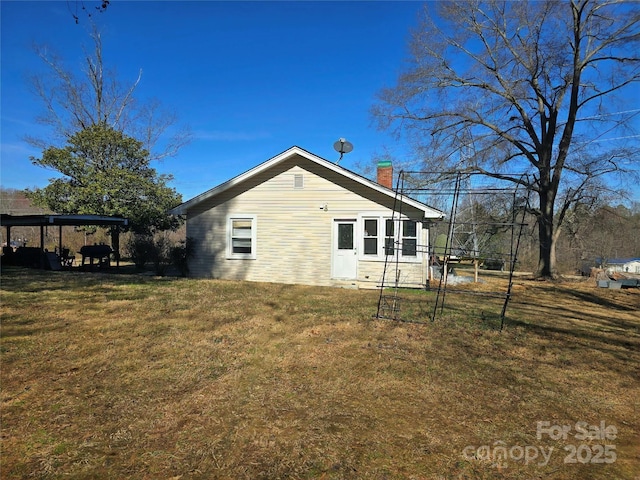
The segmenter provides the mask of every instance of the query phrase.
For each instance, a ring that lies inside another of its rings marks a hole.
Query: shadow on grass
[[[434,298],[424,299],[419,299],[414,296],[397,298],[398,309],[395,313],[382,307],[380,319],[401,322],[401,323],[430,324],[436,323],[446,325],[453,328],[467,328],[486,330],[499,331],[503,325],[501,314],[503,302],[499,301],[488,302],[478,305],[461,304],[451,302],[439,303],[436,309]]]
[[[584,358],[580,353],[581,350],[596,350],[617,359],[620,364],[636,363],[640,362],[640,336],[638,330],[638,325],[634,326],[629,322],[623,322],[619,332],[604,331],[600,328],[579,327],[572,324],[565,324],[566,326],[557,326],[551,325],[547,322],[534,323],[507,317],[506,324],[512,327],[520,327],[531,333],[545,338],[554,337],[562,338],[557,344],[559,350],[573,352],[570,357],[563,360],[568,364],[576,364],[587,363],[587,368],[600,368],[610,369],[613,362],[607,364],[597,365],[592,364],[593,359],[589,357]],[[615,369],[621,374],[629,374],[629,370]]]
[[[556,320],[561,321],[571,320],[589,322],[597,322],[597,328],[617,328],[627,330],[637,330],[640,325],[640,323],[616,317],[617,312],[633,311],[635,309],[609,302],[609,311],[605,313],[597,313],[589,308],[589,301],[585,301],[584,307],[578,308],[572,308],[558,305],[550,306],[543,306],[537,303],[522,301],[514,301],[512,305],[511,313],[510,317],[514,317],[513,312],[519,312],[523,314],[528,318],[546,318],[547,322]]]
[[[146,285],[171,282],[182,280],[177,277],[153,277],[132,273],[117,272],[109,270],[105,271],[88,272],[76,270],[72,271],[51,271],[18,267],[2,267],[1,274],[2,279],[1,286],[2,290],[13,292],[25,292],[36,293],[44,291],[55,291],[66,290],[71,292],[78,290],[82,291],[96,287],[103,287],[108,284],[128,286],[139,285]]]
[[[67,322],[54,325],[50,323],[43,325],[36,320],[16,320],[17,316],[6,316],[3,320],[2,333],[2,338],[21,337],[31,337],[46,333],[67,330],[70,324]]]
[[[562,292],[565,294],[575,298],[576,300],[595,304],[616,310],[631,311],[640,311],[640,305],[632,306],[620,305],[620,304],[601,297],[595,294],[578,291],[575,290],[562,288]]]
[[[437,307],[435,314],[435,322],[449,323],[452,327],[477,329],[482,330],[500,331],[503,325],[501,313],[502,307],[502,301],[493,303],[488,302],[481,306],[473,305],[445,304],[443,308]]]
[[[516,292],[507,307],[504,323],[506,329],[518,330],[551,341],[552,348],[557,347],[558,360],[553,365],[560,368],[571,365],[581,365],[588,369],[619,370],[620,374],[628,375],[629,370],[621,366],[640,361],[640,321],[634,319],[633,312],[639,310],[632,305],[638,297],[623,294],[610,299],[605,296],[608,292],[586,292],[569,288],[557,287],[547,291],[529,291],[535,297],[523,298]],[[435,299],[434,292],[413,292],[401,301],[401,318],[433,318],[435,309],[435,323],[454,329],[459,329],[461,337],[471,339],[482,330],[499,331],[501,324],[501,313],[505,298],[471,292],[457,292],[454,296],[447,292],[443,308],[434,309]],[[605,355],[602,359],[603,365],[593,365],[594,357],[589,352],[598,352]],[[473,341],[466,346],[473,351]],[[616,360],[608,363],[606,357]],[[510,338],[507,330],[504,338]],[[424,316],[417,314],[421,310]],[[423,323],[432,323],[428,320]]]

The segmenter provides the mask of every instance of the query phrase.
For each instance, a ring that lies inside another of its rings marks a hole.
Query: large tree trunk
[[[536,276],[542,278],[557,278],[556,259],[556,235],[554,235],[554,201],[548,192],[540,192],[540,213],[538,219],[539,245],[539,261]]]

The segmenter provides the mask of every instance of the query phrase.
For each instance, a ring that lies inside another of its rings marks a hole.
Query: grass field
[[[274,479],[282,478],[357,479],[640,479],[640,291],[598,289],[590,281],[553,283],[517,279],[503,332],[496,329],[496,306],[479,295],[449,294],[442,314],[421,324],[374,319],[379,292],[270,284],[8,269],[2,271],[1,380],[1,478]],[[429,312],[435,298],[433,292],[405,292],[416,312]],[[504,288],[504,279],[493,278],[485,286]]]

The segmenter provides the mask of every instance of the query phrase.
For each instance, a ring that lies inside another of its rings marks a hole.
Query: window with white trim
[[[395,251],[395,237],[394,233],[395,229],[395,224],[394,220],[390,219],[385,219],[385,250],[384,255],[394,255]]]
[[[228,218],[227,229],[227,258],[234,259],[256,259],[256,217],[253,215],[238,215]]]
[[[379,255],[378,248],[378,238],[379,234],[378,229],[378,219],[364,218],[364,240],[363,251],[364,255],[370,255],[377,256]]]
[[[421,230],[416,220],[406,219],[397,219],[381,216],[364,216],[362,219],[362,246],[361,257],[379,260],[383,260],[387,256],[399,255],[400,260],[414,261],[419,259],[418,242],[419,233]]]
[[[402,236],[401,241],[402,249],[401,253],[403,257],[417,257],[417,222],[414,220],[403,220],[402,225]]]

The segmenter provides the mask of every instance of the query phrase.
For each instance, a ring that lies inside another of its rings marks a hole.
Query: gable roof
[[[198,204],[224,192],[277,165],[297,155],[302,157],[314,163],[374,190],[395,199],[396,192],[336,164],[311,153],[297,146],[293,146],[287,150],[255,167],[185,202],[169,211],[170,214],[177,215],[185,214],[190,209]],[[403,195],[402,202],[424,212],[425,218],[440,219],[444,218],[444,213],[416,200]]]
[[[640,257],[636,257],[638,258],[616,258],[607,260],[606,264],[611,265],[623,265],[627,263],[636,262],[640,262]]]

